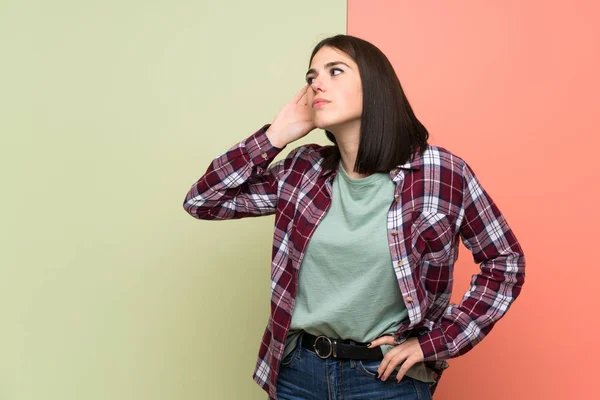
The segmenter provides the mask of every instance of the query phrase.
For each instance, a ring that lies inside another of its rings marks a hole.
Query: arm
[[[275,213],[277,202],[277,189],[279,175],[283,169],[285,160],[281,160],[267,169],[268,165],[286,146],[280,148],[273,146],[266,133],[270,125],[266,125],[258,131],[213,160],[203,176],[194,184],[186,195],[183,207],[190,215],[198,219],[215,220],[235,219],[268,215]]]
[[[291,165],[295,155],[304,147],[301,146],[291,151],[285,159],[268,168],[269,163],[290,143],[306,135],[315,128],[307,103],[307,94],[309,85],[305,85],[279,112],[272,124],[268,124],[248,138],[214,159],[203,176],[193,185],[187,194],[183,206],[188,213],[197,219],[217,220],[234,219],[274,214],[277,208],[278,184],[279,178],[285,167]]]
[[[465,163],[463,170],[463,198],[461,211],[463,218],[459,225],[459,233],[464,244],[472,252],[475,262],[480,264],[480,273],[474,275],[469,289],[459,305],[451,304],[447,307],[439,325],[430,332],[418,338],[426,361],[441,360],[459,356],[469,351],[487,335],[499,319],[503,316],[520,293],[525,277],[525,259],[521,247],[500,211],[478,181],[472,169]]]

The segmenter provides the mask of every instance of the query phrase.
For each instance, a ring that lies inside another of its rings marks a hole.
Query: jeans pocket
[[[297,357],[300,347],[301,347],[299,342],[298,342],[292,351],[283,358],[281,362],[281,367],[289,367],[293,364]]]
[[[378,374],[377,370],[381,363],[381,360],[357,360],[357,367],[359,372],[368,377],[375,378]]]
[[[430,389],[431,384],[414,379],[411,378],[412,381],[419,400],[432,400],[432,395]]]

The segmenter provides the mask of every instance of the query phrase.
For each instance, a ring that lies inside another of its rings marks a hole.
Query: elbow
[[[196,218],[198,218],[195,208],[191,205],[189,201],[186,199],[183,203],[183,208],[185,211],[187,213],[193,217]]]
[[[512,285],[512,291],[511,295],[514,301],[521,294],[522,288],[525,282],[525,257],[522,251],[517,251],[512,258],[512,272],[510,275],[511,278],[510,281]]]
[[[218,220],[232,218],[225,215],[220,211],[222,211],[219,207],[214,205],[208,206],[206,202],[200,202],[196,200],[192,199],[186,199],[183,204],[184,210],[190,215],[196,219],[201,220]]]
[[[200,205],[195,201],[188,196],[187,196],[183,203],[183,208],[186,213],[190,215],[196,219],[211,219],[209,216],[209,209]]]

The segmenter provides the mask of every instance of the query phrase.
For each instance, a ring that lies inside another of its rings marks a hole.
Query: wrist
[[[288,143],[284,140],[281,138],[281,134],[269,127],[265,133],[270,143],[275,147],[280,148],[284,148]]]

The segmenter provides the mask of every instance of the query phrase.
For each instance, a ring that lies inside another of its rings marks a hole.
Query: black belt
[[[383,359],[383,354],[379,346],[371,349],[364,344],[359,343],[348,340],[344,340],[329,338],[325,336],[314,336],[304,331],[301,335],[301,345],[311,351],[315,353],[321,358],[325,359],[331,357],[342,359],[367,360],[379,360]]]

